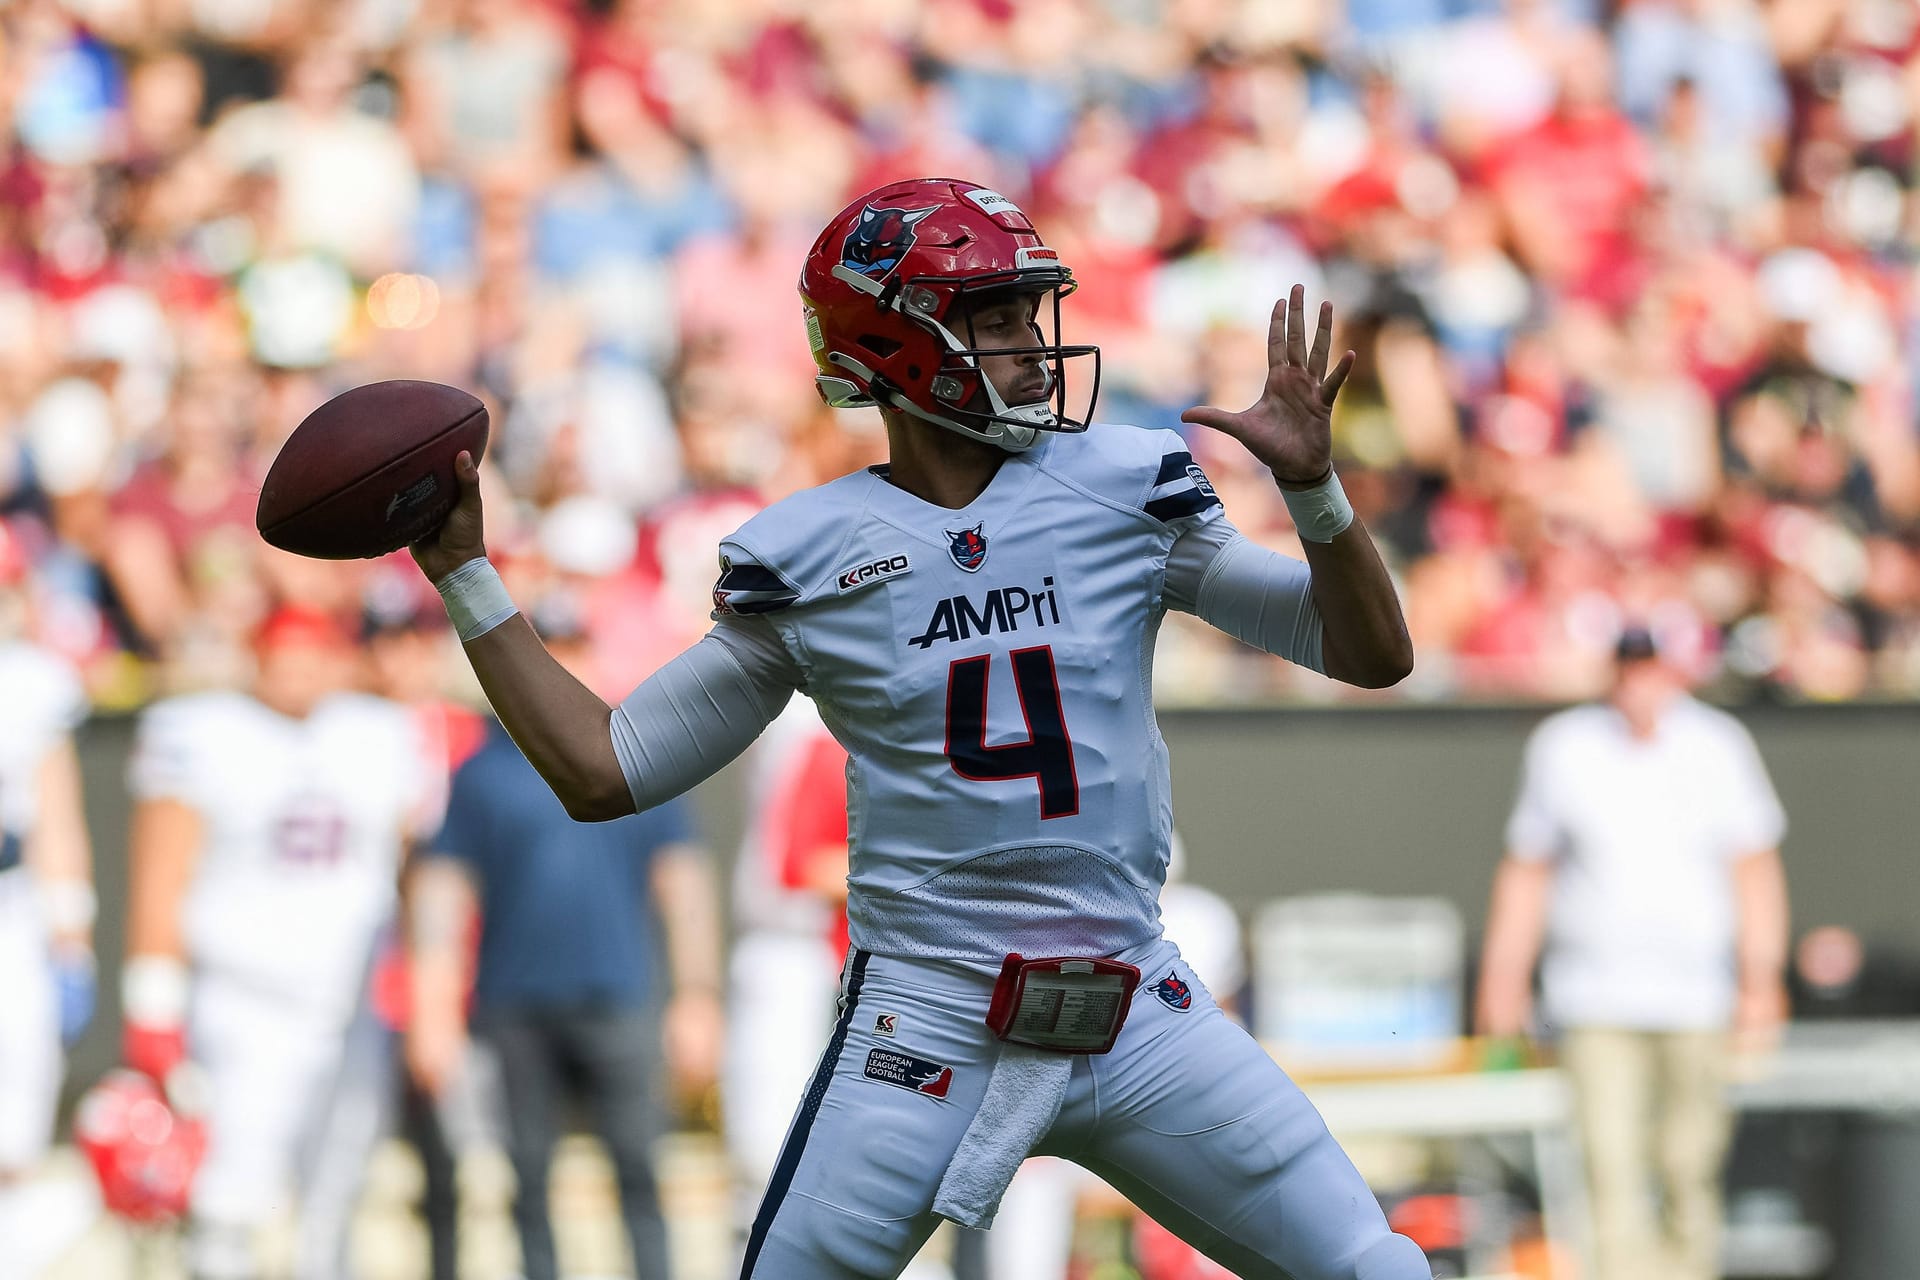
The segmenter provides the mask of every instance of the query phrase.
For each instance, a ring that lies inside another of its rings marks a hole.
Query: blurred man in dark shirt
[[[718,913],[710,874],[682,800],[603,825],[576,823],[496,723],[486,743],[454,776],[446,826],[412,870],[409,899],[416,1007],[408,1038],[408,1066],[423,1088],[436,1093],[454,1079],[466,1051],[469,1019],[464,1008],[470,920],[481,919],[471,998],[471,1029],[497,1054],[508,1113],[507,1140],[518,1183],[514,1208],[527,1280],[554,1280],[557,1273],[546,1180],[565,1096],[574,1092],[588,1102],[618,1178],[623,1216],[638,1277],[667,1277],[669,1249],[649,1150],[659,1130],[656,1078],[662,1035],[671,1082],[682,1095],[703,1091],[715,1078],[720,1038]],[[543,618],[544,639],[562,662],[585,664],[588,647],[572,616],[560,610]]]

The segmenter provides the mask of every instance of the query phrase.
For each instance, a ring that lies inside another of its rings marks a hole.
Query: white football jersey
[[[20,643],[0,643],[0,871],[19,865],[24,853],[25,843],[37,817],[39,772],[46,755],[83,719],[87,704],[78,675],[65,662],[38,648]]]
[[[437,817],[428,756],[409,712],[395,703],[354,693],[330,697],[304,719],[289,718],[238,692],[208,692],[155,703],[141,719],[129,780],[137,798],[173,798],[197,810],[204,826],[200,855],[186,904],[184,926],[189,958],[196,968],[337,1012],[350,1011],[358,995],[376,932],[390,915],[405,839],[426,832]]]
[[[1099,425],[1082,435],[1048,434],[1030,451],[1008,457],[984,491],[962,510],[935,507],[867,470],[786,498],[722,541],[716,612],[764,616],[776,630],[829,728],[849,752],[850,928],[856,945],[885,954],[939,956],[997,967],[1005,954],[1111,953],[1154,937],[1172,823],[1168,758],[1151,706],[1151,668],[1168,552],[1181,532],[1219,517],[1221,504],[1176,432]]]

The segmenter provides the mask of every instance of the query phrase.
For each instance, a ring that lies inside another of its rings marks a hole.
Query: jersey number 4
[[[1028,730],[1026,741],[987,745],[987,707],[991,654],[952,661],[947,695],[946,754],[957,774],[974,782],[1034,778],[1040,791],[1040,815],[1043,820],[1078,814],[1078,788],[1069,733],[1065,722],[1051,646],[1014,650],[1010,655],[1017,693]]]

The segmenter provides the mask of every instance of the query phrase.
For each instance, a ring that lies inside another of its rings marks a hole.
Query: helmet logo
[[[869,277],[884,278],[895,269],[916,240],[915,225],[937,210],[939,205],[913,210],[867,205],[843,244],[842,263],[851,269]]]
[[[967,529],[944,531],[949,539],[949,553],[954,563],[964,571],[970,573],[977,572],[982,566],[987,555],[988,546],[984,533],[984,522]]]

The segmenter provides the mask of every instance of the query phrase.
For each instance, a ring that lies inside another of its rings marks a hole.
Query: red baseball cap
[[[308,606],[294,605],[280,605],[272,610],[254,631],[253,642],[258,650],[290,645],[331,648],[346,648],[350,643],[347,629],[331,614]]]

